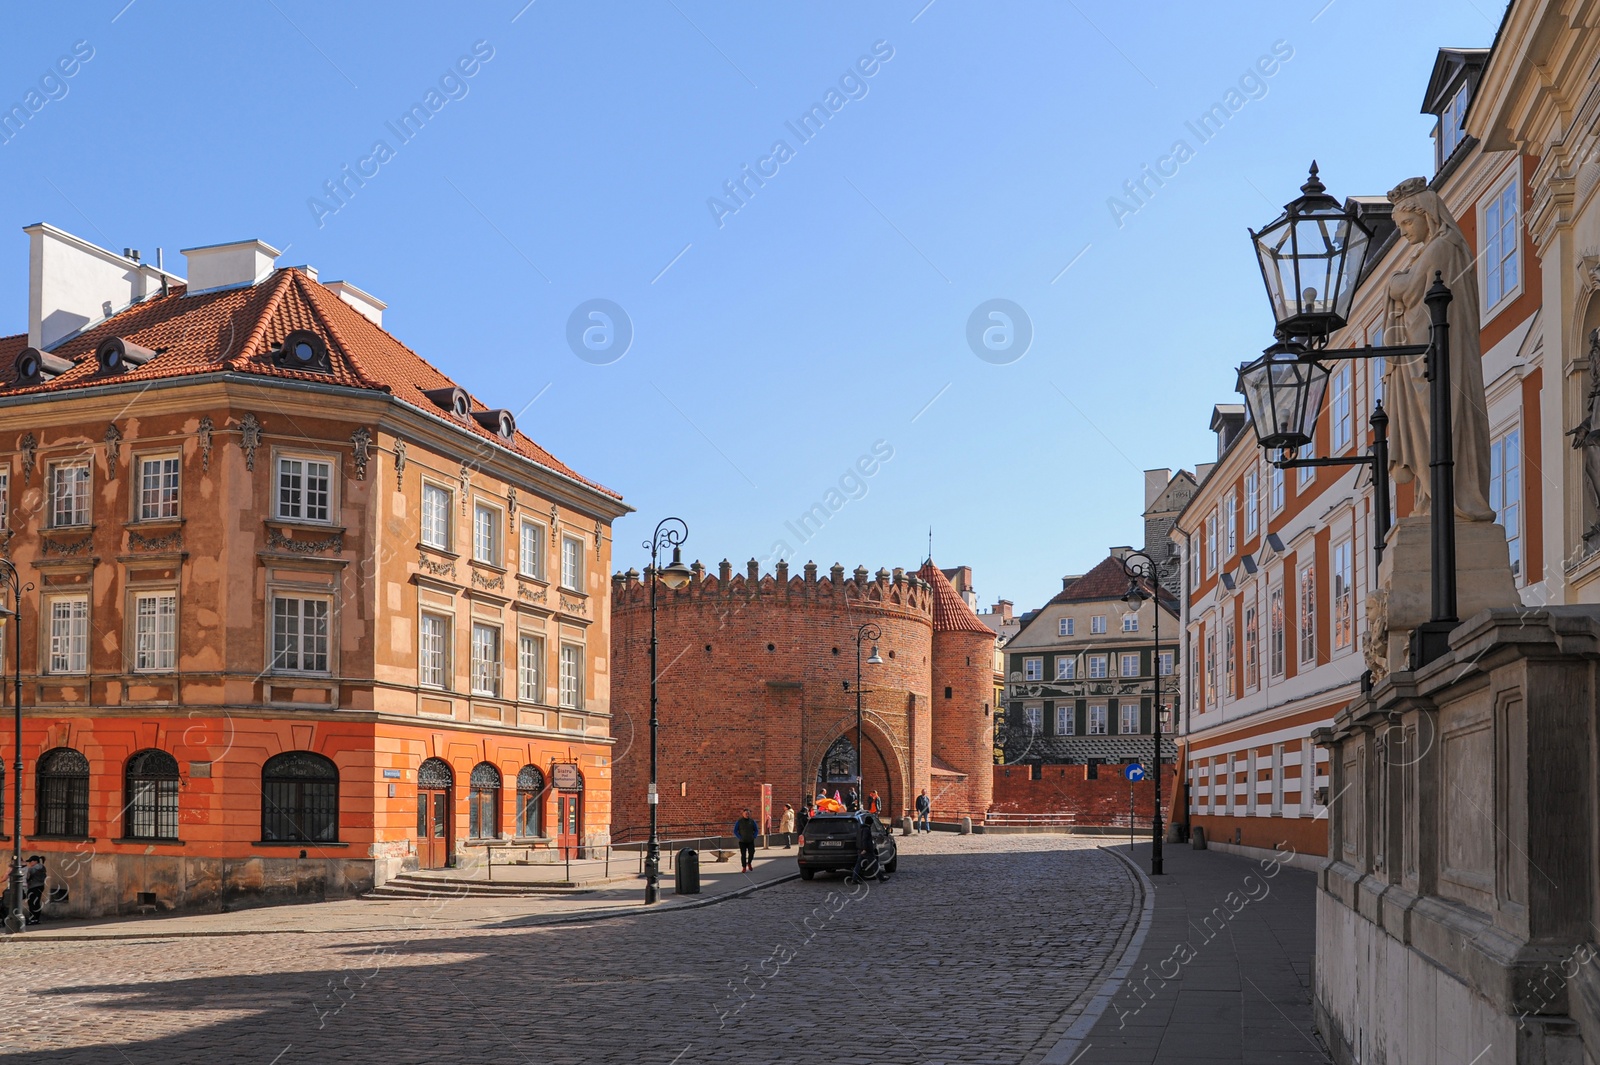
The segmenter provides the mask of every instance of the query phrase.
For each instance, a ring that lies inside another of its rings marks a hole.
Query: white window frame
[[[337,495],[337,463],[328,455],[287,452],[274,455],[273,467],[273,515],[278,520],[309,524],[332,524],[339,507]],[[314,477],[313,467],[321,467],[325,480],[322,493],[321,516],[317,515],[308,482]],[[286,467],[296,463],[299,468],[292,474],[301,478],[297,500],[285,501],[285,477],[291,473]]]
[[[423,545],[442,551],[451,551],[454,500],[452,488],[424,479],[420,507],[419,530],[420,540]]]
[[[561,588],[582,593],[585,575],[584,570],[585,563],[583,541],[579,537],[563,534],[562,539],[562,556]]]
[[[479,563],[499,567],[503,556],[503,513],[497,506],[475,499],[472,514],[472,560]]]
[[[50,528],[83,528],[92,524],[92,494],[93,482],[92,465],[86,457],[49,463],[48,467]],[[81,473],[82,477],[74,477],[69,484],[62,476],[73,471]]]
[[[1043,679],[1043,657],[1028,657],[1023,659],[1023,680],[1028,681],[1039,681]]]
[[[1140,655],[1136,652],[1121,652],[1119,656],[1119,676],[1123,678],[1135,678],[1142,675],[1140,667]]]
[[[1075,628],[1074,618],[1068,617],[1063,617],[1058,619],[1058,636],[1073,636]]]
[[[1159,675],[1164,676],[1169,676],[1173,675],[1175,666],[1175,653],[1169,650],[1159,652],[1158,658],[1159,662]]]
[[[1139,619],[1137,614],[1127,613],[1122,616],[1122,627],[1121,631],[1125,633],[1139,632]]]
[[[1523,551],[1525,542],[1523,495],[1523,448],[1520,424],[1513,424],[1490,439],[1490,483],[1489,502],[1496,514],[1495,521],[1502,526],[1507,539],[1513,576],[1518,586],[1524,583]]]
[[[1086,735],[1108,735],[1108,705],[1103,703],[1089,704],[1087,712],[1086,729]]]
[[[542,634],[534,632],[518,632],[518,701],[543,704],[544,658],[545,640]]]
[[[1297,492],[1301,489],[1313,483],[1316,477],[1316,467],[1303,467],[1298,467],[1296,480]]]
[[[1060,736],[1070,736],[1075,735],[1075,720],[1074,707],[1071,703],[1063,704],[1058,703],[1055,708],[1056,719],[1055,724],[1055,735]]]
[[[1244,537],[1248,540],[1257,533],[1259,526],[1259,471],[1253,468],[1244,475]]]
[[[1256,604],[1254,588],[1247,595],[1247,600],[1242,609],[1243,649],[1243,675],[1244,687],[1247,692],[1258,690],[1260,686],[1261,672],[1259,631],[1260,627],[1259,609]]]
[[[177,593],[175,589],[136,590],[131,596],[133,630],[131,667],[134,673],[169,673],[175,671],[177,658]]]
[[[1107,630],[1107,615],[1093,615],[1091,618],[1091,635],[1097,635],[1106,634]]]
[[[1347,650],[1355,644],[1355,609],[1353,539],[1347,538],[1333,544],[1330,549],[1330,590],[1332,610],[1331,617],[1331,642],[1333,650]]]
[[[497,699],[501,697],[504,682],[503,651],[503,631],[500,625],[475,619],[472,622],[470,652],[470,691],[473,696]]]
[[[558,667],[559,694],[560,706],[566,709],[582,709],[584,704],[584,648],[578,644],[563,642],[561,646]]]
[[[330,675],[333,663],[333,604],[330,596],[296,591],[273,591],[268,598],[268,637],[269,672],[310,675]],[[280,631],[279,618],[294,621],[294,631],[290,633],[286,624]],[[297,604],[291,612],[280,611],[280,604]],[[315,624],[320,622],[321,632],[315,631]],[[308,610],[308,606],[322,608]]]
[[[1269,630],[1268,675],[1273,678],[1282,678],[1286,673],[1287,649],[1287,637],[1286,596],[1284,587],[1281,583],[1270,588],[1268,594],[1268,626]]]
[[[46,673],[54,675],[83,675],[88,673],[89,598],[86,593],[56,595],[48,598],[48,635]]]
[[[1219,555],[1218,526],[1219,518],[1217,509],[1213,508],[1207,517],[1206,526],[1206,571],[1208,575],[1216,573],[1218,568]]]
[[[1093,679],[1109,679],[1109,655],[1103,654],[1092,654],[1088,656],[1088,678]]]
[[[453,644],[454,616],[440,611],[422,610],[419,616],[418,667],[418,686],[448,691],[452,687],[451,652]],[[437,623],[439,630],[436,635],[429,634],[430,622]]]
[[[1121,702],[1119,706],[1119,735],[1137,735],[1140,731],[1141,706],[1135,702]]]
[[[1269,491],[1269,514],[1277,514],[1284,508],[1286,499],[1286,484],[1285,471],[1281,468],[1274,465],[1270,467],[1268,479]]]
[[[1339,453],[1350,447],[1354,439],[1353,410],[1353,368],[1348,362],[1336,367],[1330,385],[1329,411],[1331,448],[1334,453]]]
[[[1483,306],[1481,321],[1486,322],[1523,292],[1526,271],[1521,245],[1522,211],[1519,157],[1510,167],[1507,179],[1480,201],[1479,216],[1480,227],[1479,256],[1481,263]],[[1502,217],[1507,202],[1514,209],[1515,215],[1508,228]],[[1507,254],[1501,239],[1509,227],[1511,238],[1511,250]],[[1515,273],[1515,280],[1508,286],[1505,281],[1508,262]]]
[[[519,539],[518,572],[522,576],[541,581],[545,579],[547,534],[544,524],[524,517],[519,525]],[[535,542],[530,546],[530,532]]]
[[[181,455],[174,451],[136,455],[134,463],[134,504],[136,521],[170,521],[181,518],[181,488],[182,484]],[[148,487],[145,480],[152,471],[156,476],[156,484],[153,490],[153,500],[147,497]]]
[[[1056,680],[1071,680],[1076,679],[1076,658],[1070,654],[1056,657]]]
[[[1223,521],[1225,536],[1226,549],[1224,557],[1231,560],[1237,553],[1237,521],[1238,505],[1236,496],[1231,490],[1223,501]]]
[[[1024,718],[1030,729],[1030,735],[1036,736],[1042,733],[1043,713],[1042,704],[1028,704],[1023,707]]]
[[[1464,80],[1447,103],[1439,117],[1434,136],[1436,149],[1436,170],[1442,168],[1465,139],[1464,118],[1467,108],[1467,85]]]
[[[1297,608],[1298,614],[1297,637],[1300,665],[1314,664],[1316,660],[1316,584],[1314,566],[1306,565],[1297,570],[1298,583]],[[1307,595],[1308,585],[1311,591]]]

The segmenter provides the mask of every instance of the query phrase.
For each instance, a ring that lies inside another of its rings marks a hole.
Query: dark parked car
[[[852,813],[819,813],[808,821],[803,832],[797,858],[802,879],[810,880],[820,871],[842,871],[848,873],[854,869],[858,860],[857,839],[863,822],[870,825],[878,856],[886,872],[895,873],[897,866],[897,849],[892,833],[879,817],[869,812]]]

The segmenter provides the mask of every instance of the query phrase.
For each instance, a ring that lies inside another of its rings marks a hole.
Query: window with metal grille
[[[178,838],[178,822],[180,778],[178,762],[170,753],[150,748],[135,754],[127,760],[125,772],[125,822],[124,831],[126,838],[174,840]]]
[[[417,771],[417,784],[419,788],[448,789],[453,786],[453,772],[448,763],[439,758],[428,758],[420,764]]]
[[[330,520],[330,500],[332,468],[331,462],[285,457],[278,461],[278,518],[315,522],[326,522]]]
[[[166,592],[135,595],[134,669],[138,672],[153,672],[170,671],[175,668],[176,618],[176,592]]]
[[[310,752],[292,750],[267,759],[262,771],[262,840],[268,842],[336,842],[338,838],[338,769],[327,757]]]
[[[177,517],[179,513],[179,491],[180,461],[177,456],[157,456],[138,459],[138,520],[157,520]]]
[[[474,622],[472,629],[471,652],[471,686],[474,694],[498,698],[501,693],[502,660],[501,655],[501,633],[498,627]]]
[[[559,683],[560,705],[569,708],[578,708],[582,706],[583,695],[582,688],[583,671],[582,662],[582,649],[574,645],[563,645],[560,652],[560,666]]]
[[[88,601],[86,596],[64,596],[50,600],[50,641],[49,672],[54,674],[87,673],[87,631]]]
[[[81,752],[70,748],[57,748],[47,752],[39,759],[37,771],[36,820],[36,835],[83,838],[89,835],[88,811],[89,801],[89,762]]]
[[[540,637],[527,634],[520,634],[518,644],[518,699],[525,702],[542,702],[542,668],[544,648],[544,642]]]
[[[278,670],[324,674],[329,668],[328,657],[329,641],[328,622],[329,602],[325,599],[273,597],[273,654],[271,668]]]
[[[517,777],[516,821],[515,834],[519,837],[539,837],[542,833],[542,807],[544,791],[544,776],[538,767],[528,764],[520,770]]]
[[[54,464],[50,468],[50,526],[56,528],[89,525],[90,485],[91,470],[87,461],[74,461]]]
[[[470,839],[489,839],[498,838],[500,834],[499,814],[501,782],[501,774],[494,765],[486,762],[475,765],[470,776],[468,804]]]
[[[452,495],[448,489],[427,482],[423,486],[421,514],[421,540],[425,545],[444,550],[449,550],[449,519]]]

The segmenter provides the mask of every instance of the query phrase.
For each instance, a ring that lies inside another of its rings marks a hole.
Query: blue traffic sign
[[[1135,763],[1127,766],[1125,770],[1125,776],[1129,782],[1141,782],[1145,777],[1145,771],[1141,764]]]

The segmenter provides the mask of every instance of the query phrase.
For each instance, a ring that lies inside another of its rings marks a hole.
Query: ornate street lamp
[[[13,630],[14,716],[13,810],[13,861],[10,879],[10,910],[4,914],[4,926],[12,932],[20,932],[26,925],[24,906],[25,881],[22,866],[22,779],[24,770],[23,747],[21,620],[22,596],[35,587],[32,583],[23,584],[15,566],[9,559],[0,558],[0,588],[9,589],[10,609],[0,605],[0,618],[5,618]]]
[[[1318,177],[1318,166],[1313,160],[1307,182],[1301,188],[1302,195],[1286,205],[1282,214],[1260,231],[1250,231],[1279,334],[1291,337],[1325,337],[1347,323],[1353,298],[1371,241],[1371,232],[1335,198],[1329,195]]]
[[[1153,686],[1152,715],[1154,739],[1153,779],[1154,787],[1154,811],[1152,823],[1151,875],[1163,875],[1163,823],[1161,807],[1161,774],[1162,704],[1159,637],[1160,621],[1159,585],[1160,565],[1144,551],[1132,551],[1121,559],[1125,574],[1129,579],[1128,591],[1121,597],[1130,614],[1136,614],[1147,599],[1155,599],[1152,662]],[[1140,580],[1148,580],[1152,591],[1148,594],[1140,586]]]
[[[873,641],[867,664],[883,665],[876,642],[881,638],[881,631],[875,623],[868,622],[859,627],[855,637],[856,651],[856,772],[858,801],[864,809],[866,800],[864,793],[863,709],[862,704],[862,665],[861,650],[863,639]]]
[[[668,517],[659,522],[651,539],[643,544],[651,551],[650,580],[650,775],[647,799],[649,810],[649,834],[645,867],[645,904],[655,904],[659,898],[659,863],[660,853],[658,829],[659,796],[658,791],[658,687],[657,586],[662,583],[670,590],[676,591],[689,583],[693,575],[681,560],[681,545],[687,537],[687,524],[677,517]],[[672,547],[672,562],[663,569],[659,565],[659,553],[667,546]]]
[[[1243,396],[1260,445],[1268,450],[1297,449],[1312,443],[1315,424],[1326,396],[1330,370],[1319,363],[1306,359],[1307,349],[1299,343],[1278,342],[1267,348],[1261,358],[1239,368],[1237,389]]]

